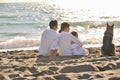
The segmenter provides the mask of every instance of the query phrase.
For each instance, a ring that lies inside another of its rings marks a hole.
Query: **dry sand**
[[[37,50],[27,51],[16,51],[0,52],[0,80],[120,80],[120,54],[118,51],[116,55],[117,56],[113,56],[107,57],[109,56],[104,57],[100,57],[100,48],[89,48],[90,54],[89,56],[84,57],[80,56],[64,57],[60,57],[58,56],[54,59],[52,59],[48,57],[44,57],[40,55],[39,54]]]

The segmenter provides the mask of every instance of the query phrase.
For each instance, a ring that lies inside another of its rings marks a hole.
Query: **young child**
[[[71,42],[71,46],[73,54],[74,55],[80,55],[87,56],[89,53],[89,51],[83,48],[82,45],[80,46],[77,44],[73,42]],[[71,34],[77,38],[78,38],[78,33],[74,31],[72,31]]]

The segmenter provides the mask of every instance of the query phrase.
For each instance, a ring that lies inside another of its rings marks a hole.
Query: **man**
[[[58,38],[58,34],[56,32],[58,27],[58,23],[57,20],[51,20],[49,24],[50,29],[47,29],[42,33],[40,46],[39,51],[41,55],[46,56],[51,56],[51,50],[50,49],[53,42]]]

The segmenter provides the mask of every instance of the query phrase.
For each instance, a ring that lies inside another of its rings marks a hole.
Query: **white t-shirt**
[[[47,29],[42,33],[40,46],[39,51],[41,55],[45,56],[49,56],[50,54],[50,48],[53,42],[58,38],[58,34],[56,33],[57,32],[51,29]]]
[[[75,43],[80,45],[81,46],[82,45],[80,41],[74,36],[68,33],[69,32],[62,31],[59,35],[58,39],[53,43],[55,44],[51,46],[51,49],[53,49],[57,48],[58,45],[59,49],[59,55],[62,56],[72,56],[71,42],[72,41]]]

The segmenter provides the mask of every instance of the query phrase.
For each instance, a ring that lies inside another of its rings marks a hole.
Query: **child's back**
[[[83,46],[78,46],[80,45],[72,42],[71,41],[71,46],[73,55],[81,55],[85,56],[89,54],[89,51],[83,48],[81,47]],[[72,31],[71,34],[77,38],[78,38],[78,33],[74,31]]]

